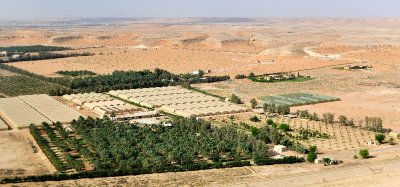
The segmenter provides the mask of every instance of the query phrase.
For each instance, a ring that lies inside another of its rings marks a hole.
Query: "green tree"
[[[359,150],[359,155],[363,158],[365,159],[369,157],[369,150],[367,149],[363,149]]]
[[[376,134],[375,136],[375,140],[379,143],[381,144],[384,140],[385,139],[385,135],[383,134]]]
[[[309,149],[309,154],[308,152],[306,160],[309,162],[314,162],[317,157],[317,147],[315,146],[311,146]]]
[[[256,99],[254,98],[250,100],[251,108],[253,108],[253,109],[257,107],[258,103]]]
[[[309,152],[307,155],[307,161],[310,162],[314,162],[317,157],[317,154],[314,152]]]

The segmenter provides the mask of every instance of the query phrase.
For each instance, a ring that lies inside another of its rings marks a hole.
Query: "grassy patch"
[[[24,95],[35,94],[45,94],[49,93],[49,91],[58,87],[56,85],[36,79],[25,76],[17,75],[12,76],[0,77],[0,93],[4,93],[5,95],[12,96]]]
[[[311,93],[291,93],[287,94],[278,95],[270,96],[266,96],[258,98],[268,104],[282,105],[297,106],[313,104],[336,101],[340,100],[341,99],[335,97],[329,96],[320,95]]]

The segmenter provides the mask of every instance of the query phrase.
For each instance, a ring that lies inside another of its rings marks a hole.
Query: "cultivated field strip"
[[[0,118],[0,131],[7,130],[8,130],[8,127],[4,121]]]
[[[335,97],[329,96],[320,95],[311,93],[289,93],[291,94],[286,94],[270,96],[265,96],[260,98],[263,102],[268,104],[283,105],[298,106],[312,104],[321,103],[326,102],[337,101],[340,99]]]
[[[34,108],[39,112],[54,122],[69,123],[73,120],[78,118],[83,115],[78,112],[59,102],[47,95],[41,94],[42,95],[37,95],[19,96],[19,98]]]
[[[229,102],[223,101],[217,98],[200,93],[178,87],[174,87],[170,87],[148,88],[142,89],[120,90],[114,91],[110,91],[109,94],[134,103],[147,107],[154,108],[158,108],[163,111],[169,113],[181,116],[188,117],[196,117],[244,112],[248,111],[249,109]]]
[[[13,128],[25,128],[29,127],[29,125],[33,123],[36,124],[41,124],[42,122],[46,122],[50,123],[51,121],[36,110],[17,97],[12,97],[14,98],[4,98],[0,99],[0,115],[1,113],[3,119],[7,121],[11,125],[15,127]]]

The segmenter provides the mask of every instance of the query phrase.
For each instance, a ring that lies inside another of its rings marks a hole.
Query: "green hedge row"
[[[12,183],[31,182],[56,181],[76,179],[86,178],[90,178],[109,177],[130,175],[149,174],[153,173],[176,172],[191,171],[208,169],[225,168],[239,167],[246,166],[250,166],[250,161],[232,161],[224,164],[220,162],[216,163],[202,163],[186,165],[181,167],[179,166],[173,166],[154,168],[134,168],[130,170],[116,170],[98,171],[82,172],[70,174],[62,174],[64,173],[59,174],[49,175],[29,176],[25,177],[5,178],[0,180],[0,184]]]
[[[258,165],[268,165],[281,164],[285,164],[300,163],[305,161],[303,157],[289,156],[288,157],[284,157],[280,159],[265,159],[255,160],[255,163]]]

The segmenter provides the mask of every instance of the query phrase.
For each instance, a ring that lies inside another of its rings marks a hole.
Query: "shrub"
[[[309,152],[307,155],[307,161],[310,162],[314,162],[317,157],[316,153],[314,152]]]
[[[287,124],[283,123],[281,124],[280,124],[278,128],[281,130],[283,130],[285,132],[290,131],[290,126]]]
[[[375,136],[375,140],[379,143],[381,144],[384,140],[385,139],[385,135],[383,134],[376,134]]]
[[[271,125],[275,123],[274,122],[272,119],[268,119],[267,121],[267,125]]]
[[[249,119],[249,120],[253,122],[260,122],[260,119],[256,116],[254,116]]]
[[[331,163],[331,159],[329,158],[323,158],[323,162],[326,164],[330,164]]]
[[[393,137],[391,137],[388,141],[390,145],[396,145],[396,143]]]
[[[369,157],[369,150],[367,149],[362,149],[358,151],[360,152],[359,153],[360,157],[364,158],[365,159]]]
[[[339,121],[342,125],[346,125],[347,124],[347,120],[348,120],[346,116],[342,115],[339,116]]]
[[[231,98],[231,102],[238,104],[242,104],[242,103],[241,99],[237,96],[233,94],[232,94]]]
[[[307,161],[310,162],[314,162],[317,157],[317,147],[315,146],[311,146],[309,149],[309,153],[307,155]]]
[[[237,74],[235,77],[235,79],[242,79],[246,78],[246,75],[242,74]]]
[[[253,109],[257,107],[258,103],[256,99],[254,98],[250,100],[251,108],[253,108]]]

